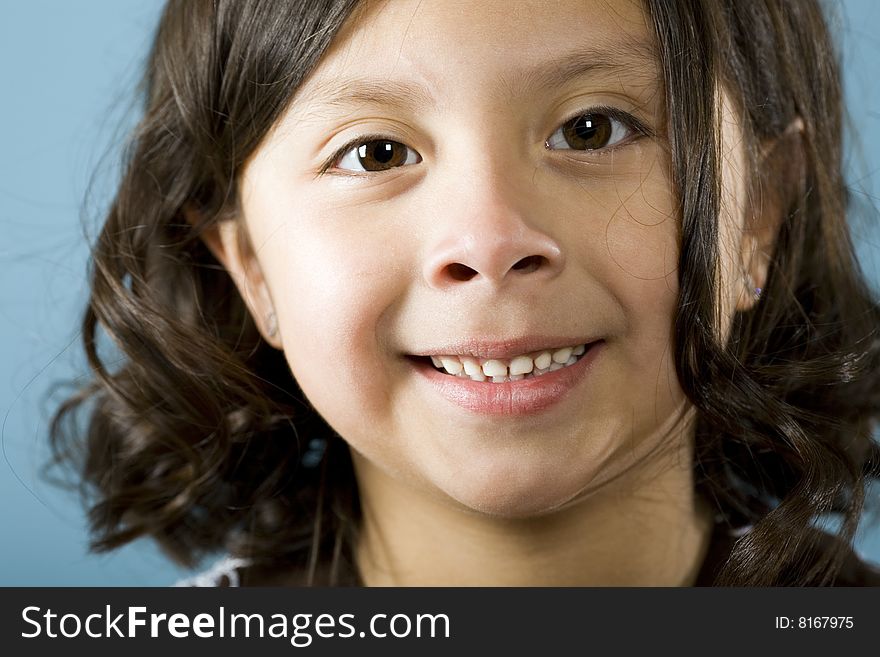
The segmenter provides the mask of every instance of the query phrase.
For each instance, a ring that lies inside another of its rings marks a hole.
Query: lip
[[[408,355],[421,357],[436,356],[468,356],[485,359],[510,359],[519,355],[546,350],[552,350],[597,342],[599,338],[536,336],[529,336],[515,339],[491,341],[473,339],[439,345],[430,349],[424,349],[417,352],[412,352]]]
[[[501,383],[481,382],[442,373],[425,360],[413,360],[412,365],[423,381],[442,397],[454,404],[472,413],[491,416],[522,416],[539,414],[562,402],[588,375],[604,348],[606,342],[599,340],[587,344],[587,350],[575,364],[537,377]],[[511,353],[505,346],[506,351],[492,351],[493,354]],[[580,343],[574,342],[560,346],[567,346]],[[495,357],[504,358],[510,356],[496,355]],[[514,351],[513,356],[524,352]],[[486,359],[493,356],[479,356]],[[452,351],[453,355],[462,351]],[[518,344],[515,348],[523,348]]]

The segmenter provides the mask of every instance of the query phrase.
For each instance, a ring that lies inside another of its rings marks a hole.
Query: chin
[[[591,477],[586,476],[561,479],[558,473],[530,477],[528,473],[519,472],[512,475],[488,477],[484,476],[473,476],[470,481],[466,481],[464,476],[459,477],[452,486],[443,487],[444,492],[460,505],[473,512],[502,519],[518,520],[546,515],[565,507],[575,499],[579,499],[590,486]]]

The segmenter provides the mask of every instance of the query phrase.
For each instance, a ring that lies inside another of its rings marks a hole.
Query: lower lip
[[[575,387],[588,375],[604,346],[603,340],[591,344],[583,355],[575,364],[537,377],[501,383],[481,382],[442,373],[427,362],[419,361],[414,364],[417,371],[442,397],[468,411],[479,414],[497,416],[518,416],[540,414],[564,400]]]

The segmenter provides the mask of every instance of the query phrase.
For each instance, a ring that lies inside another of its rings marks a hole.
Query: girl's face
[[[354,450],[360,477],[368,469],[471,510],[510,517],[533,515],[570,503],[626,472],[653,462],[664,449],[687,444],[692,417],[674,371],[672,320],[677,301],[678,221],[663,134],[666,119],[660,74],[646,17],[639,3],[595,0],[397,1],[366,4],[347,25],[246,168],[241,181],[241,207],[255,258],[231,266],[259,322],[274,306],[279,329],[276,339],[309,401]],[[736,272],[738,214],[729,217],[726,271]],[[446,365],[457,376],[437,370],[429,356]]]

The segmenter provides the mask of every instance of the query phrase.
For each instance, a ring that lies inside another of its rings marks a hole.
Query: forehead
[[[508,91],[512,96],[520,89],[536,90],[562,85],[573,78],[586,75],[647,86],[656,80],[657,70],[653,38],[641,3],[633,0],[369,0],[360,4],[338,35],[313,74],[297,95],[301,102],[323,102],[330,105],[346,99],[363,100],[380,93],[386,101],[395,99],[410,104],[446,97],[458,90],[479,90],[491,93]]]

